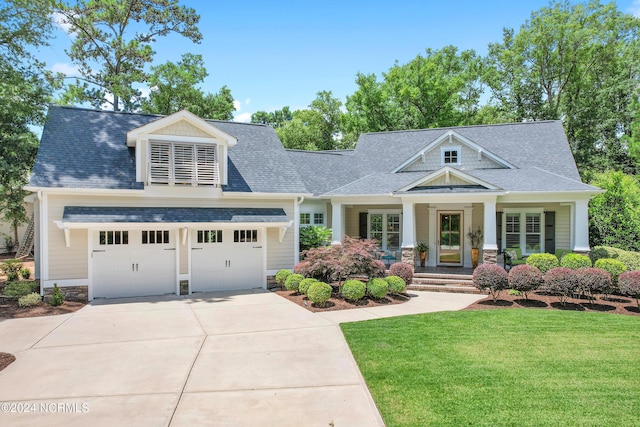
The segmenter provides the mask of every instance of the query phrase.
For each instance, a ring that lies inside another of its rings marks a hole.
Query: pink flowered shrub
[[[485,263],[478,266],[473,273],[473,282],[475,287],[481,290],[487,290],[492,297],[493,301],[496,302],[501,291],[507,287],[508,281],[508,276],[506,271],[499,265],[491,263]]]
[[[611,277],[609,273],[599,268],[588,267],[586,268],[581,268],[576,271],[576,275],[577,279],[579,292],[589,297],[592,302],[595,298],[595,294],[608,293],[612,286]]]
[[[550,269],[544,276],[544,280],[545,288],[549,291],[557,294],[562,304],[564,305],[569,297],[576,292],[578,285],[578,280],[575,271],[569,268],[561,267]]]
[[[399,262],[391,265],[389,269],[389,276],[399,276],[404,280],[406,285],[410,285],[413,279],[414,271],[413,267],[409,264],[401,262]]]
[[[522,292],[527,300],[528,298],[528,293],[541,287],[544,283],[542,274],[538,268],[524,264],[522,265],[518,265],[510,269],[508,276],[508,283],[510,288]]]
[[[637,306],[640,310],[640,271],[628,271],[621,274],[618,279],[618,284],[620,292],[633,298],[635,298]]]

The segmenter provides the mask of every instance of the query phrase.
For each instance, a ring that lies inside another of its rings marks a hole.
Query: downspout
[[[299,231],[300,206],[304,201],[306,196],[299,196],[294,205],[294,222],[293,220],[294,228],[294,266],[299,263],[299,251],[300,253],[299,236],[300,238]]]
[[[37,252],[37,265],[35,269],[35,279],[40,280],[41,286],[40,285],[41,296],[44,296],[44,288],[42,285],[42,278],[41,280],[42,272],[42,253],[41,249],[42,245],[42,234],[43,212],[42,199],[43,197],[42,190],[38,190],[36,193],[36,197],[38,201],[38,239],[37,238],[38,245],[34,245],[34,256]],[[35,238],[35,229],[34,231],[34,240]]]

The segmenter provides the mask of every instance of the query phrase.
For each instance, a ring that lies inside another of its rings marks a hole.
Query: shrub
[[[323,307],[328,300],[331,296],[332,291],[332,287],[328,284],[323,282],[315,282],[308,288],[308,298],[314,303],[318,306]]]
[[[399,294],[404,292],[406,287],[406,282],[401,277],[397,276],[389,276],[385,278],[388,285],[389,292],[395,294]]]
[[[610,274],[602,269],[590,267],[585,267],[577,270],[576,275],[579,292],[588,297],[592,302],[595,298],[595,295],[601,293],[607,293],[611,289],[612,283]]]
[[[558,294],[560,302],[564,305],[569,297],[576,292],[578,285],[578,280],[575,271],[572,269],[564,267],[558,267],[550,270],[544,275],[544,279],[545,287],[551,292]]]
[[[290,274],[292,275],[288,276],[285,282],[285,287],[287,290],[294,291],[298,291],[300,282],[305,278],[302,274]]]
[[[14,259],[10,259],[0,263],[0,270],[3,274],[7,276],[7,281],[11,282],[19,280],[19,273],[23,265],[21,261]]]
[[[628,271],[640,270],[640,252],[636,252],[628,251],[617,248],[605,246],[598,246],[593,248],[589,255],[594,264],[599,258],[609,258],[616,259],[624,263]]]
[[[366,287],[367,294],[373,298],[380,299],[385,297],[388,291],[388,286],[387,282],[383,279],[379,278],[374,278],[369,280]]]
[[[361,299],[365,296],[366,290],[366,285],[362,282],[358,280],[351,279],[344,282],[341,289],[342,296],[346,299],[352,301],[357,301]]]
[[[42,300],[41,295],[35,292],[22,296],[18,299],[18,303],[19,307],[30,307],[39,304]]]
[[[280,286],[284,286],[286,280],[289,276],[293,274],[290,270],[282,269],[277,272],[275,277],[276,283],[280,285]]]
[[[293,270],[293,274],[301,274],[304,276],[311,276],[308,274],[309,266],[309,262],[307,261],[302,261],[300,262],[294,266]]]
[[[314,248],[329,245],[331,241],[332,231],[331,229],[324,226],[309,225],[309,226],[300,227],[299,236],[300,250],[305,251]]]
[[[524,264],[511,268],[508,274],[508,283],[510,288],[520,291],[524,294],[525,299],[528,299],[528,293],[537,289],[543,284],[543,277],[539,269],[533,266]]]
[[[373,277],[379,273],[379,264],[375,262],[379,254],[375,240],[345,237],[341,244],[328,247],[319,247],[304,251],[305,261],[298,264],[294,270],[308,277],[312,277],[325,282],[341,282],[351,276],[360,276]]]
[[[32,281],[22,281],[10,283],[6,285],[3,292],[5,296],[18,297],[25,296],[31,293],[36,292],[40,289],[37,283]]]
[[[618,279],[618,284],[620,292],[631,297],[636,299],[636,304],[640,310],[640,271],[628,271],[621,274]]]
[[[405,263],[401,262],[392,264],[389,270],[389,276],[398,276],[402,278],[406,282],[404,283],[408,285],[412,283],[414,271],[412,265]]]
[[[31,271],[29,268],[25,267],[20,270],[20,274],[23,279],[28,280],[31,276]]]
[[[302,280],[301,280],[299,284],[298,291],[303,294],[307,294],[309,288],[313,283],[317,282],[317,279],[311,278],[306,278]]]
[[[565,268],[569,268],[575,270],[585,267],[587,268],[592,266],[591,260],[587,255],[572,253],[570,253],[563,256],[560,262],[560,266]]]
[[[49,303],[52,306],[58,306],[63,304],[64,300],[64,296],[62,292],[60,290],[57,284],[54,283],[54,287],[50,298]]]
[[[597,260],[594,264],[594,268],[599,268],[608,272],[611,276],[612,283],[614,287],[616,287],[619,275],[626,271],[626,267],[622,262],[615,259],[607,258],[602,258]]]
[[[370,278],[384,278],[386,274],[386,267],[384,263],[380,260],[377,260],[377,259],[372,262],[371,271],[369,275]]]
[[[503,268],[497,264],[489,263],[483,263],[476,268],[473,272],[473,282],[475,287],[481,290],[488,290],[494,302],[496,302],[499,296],[501,290],[506,289],[508,282],[508,275],[504,268]]]
[[[526,259],[526,264],[532,266],[536,267],[543,275],[547,273],[551,269],[559,267],[559,263],[558,259],[554,254],[544,253],[535,253],[530,255]]]

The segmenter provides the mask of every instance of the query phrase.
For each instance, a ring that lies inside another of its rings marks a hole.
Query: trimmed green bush
[[[300,274],[292,274],[287,277],[287,278],[285,282],[285,287],[287,290],[294,291],[298,291],[300,282],[304,279],[304,276]]]
[[[589,255],[594,264],[599,258],[607,258],[616,259],[624,263],[628,271],[640,270],[640,252],[629,251],[607,246],[597,246],[592,249]]]
[[[508,283],[510,288],[520,291],[524,294],[525,299],[528,299],[528,293],[537,289],[543,284],[543,277],[539,269],[533,266],[524,264],[511,268],[508,274]]]
[[[307,294],[309,288],[313,283],[318,282],[318,280],[313,278],[306,278],[299,282],[299,284],[298,291],[303,294]]]
[[[39,289],[37,282],[31,281],[21,281],[7,284],[4,289],[3,294],[7,296],[16,297],[26,296],[31,293],[37,292]]]
[[[397,276],[389,276],[384,279],[388,283],[389,293],[395,294],[399,294],[404,292],[406,288],[406,283],[401,277]]]
[[[361,299],[365,296],[366,292],[366,285],[361,281],[353,279],[345,281],[341,288],[341,293],[343,297],[347,300],[352,301],[357,301]]]
[[[50,298],[49,303],[52,306],[58,306],[63,304],[64,300],[64,296],[63,294],[56,283],[54,283],[54,287]]]
[[[275,278],[277,284],[283,287],[288,277],[293,274],[290,270],[282,269],[276,273]]]
[[[379,278],[374,278],[369,280],[366,286],[366,291],[368,295],[374,298],[379,299],[384,298],[388,291],[388,286],[387,282],[383,279]]]
[[[414,273],[414,269],[410,264],[399,262],[400,263],[395,263],[390,266],[389,271],[389,276],[399,276],[404,280],[407,285],[412,283]]]
[[[529,255],[526,259],[526,264],[538,268],[543,275],[547,273],[551,269],[559,267],[559,263],[558,259],[554,254],[544,253],[536,253]]]
[[[315,282],[308,288],[308,298],[319,307],[323,307],[328,300],[331,296],[332,291],[332,287],[328,284],[323,282]]]
[[[584,267],[587,268],[591,267],[592,265],[591,259],[586,255],[573,253],[570,253],[563,256],[560,262],[561,267],[568,268],[573,270],[577,270]]]
[[[20,274],[23,279],[28,280],[31,276],[31,271],[29,268],[25,267],[20,270]]]
[[[508,275],[504,268],[497,264],[489,263],[483,263],[476,268],[473,273],[473,283],[475,287],[481,290],[488,290],[494,302],[496,302],[501,291],[507,288],[508,282]]]
[[[30,293],[30,294],[23,296],[21,296],[18,300],[18,306],[21,307],[29,307],[34,306],[38,304],[42,301],[41,295],[37,293]]]
[[[612,283],[614,287],[616,287],[619,275],[626,271],[626,266],[622,262],[615,259],[607,258],[601,258],[596,261],[594,265],[595,268],[599,268],[608,272],[611,276]]]

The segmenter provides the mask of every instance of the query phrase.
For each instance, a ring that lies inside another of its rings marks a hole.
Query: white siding
[[[199,137],[203,137],[210,138],[211,134],[207,133],[195,126],[185,121],[181,121],[168,126],[167,126],[152,133],[154,134],[165,135]]]
[[[484,155],[478,158],[478,152],[465,145],[458,142],[454,139],[453,145],[446,142],[439,144],[426,153],[424,160],[420,157],[403,169],[403,171],[431,171],[439,169],[443,167],[441,159],[441,147],[445,147],[449,146],[454,147],[461,146],[460,161],[461,165],[447,165],[453,168],[464,170],[465,169],[491,169],[502,168],[504,167]]]
[[[447,182],[445,175],[440,176],[432,180],[422,183],[417,187],[431,186],[435,186],[458,185],[475,185],[475,184],[452,175],[453,174],[449,174],[449,181]]]
[[[429,244],[429,213],[427,204],[416,204],[415,207],[416,236],[416,244],[422,242]]]

